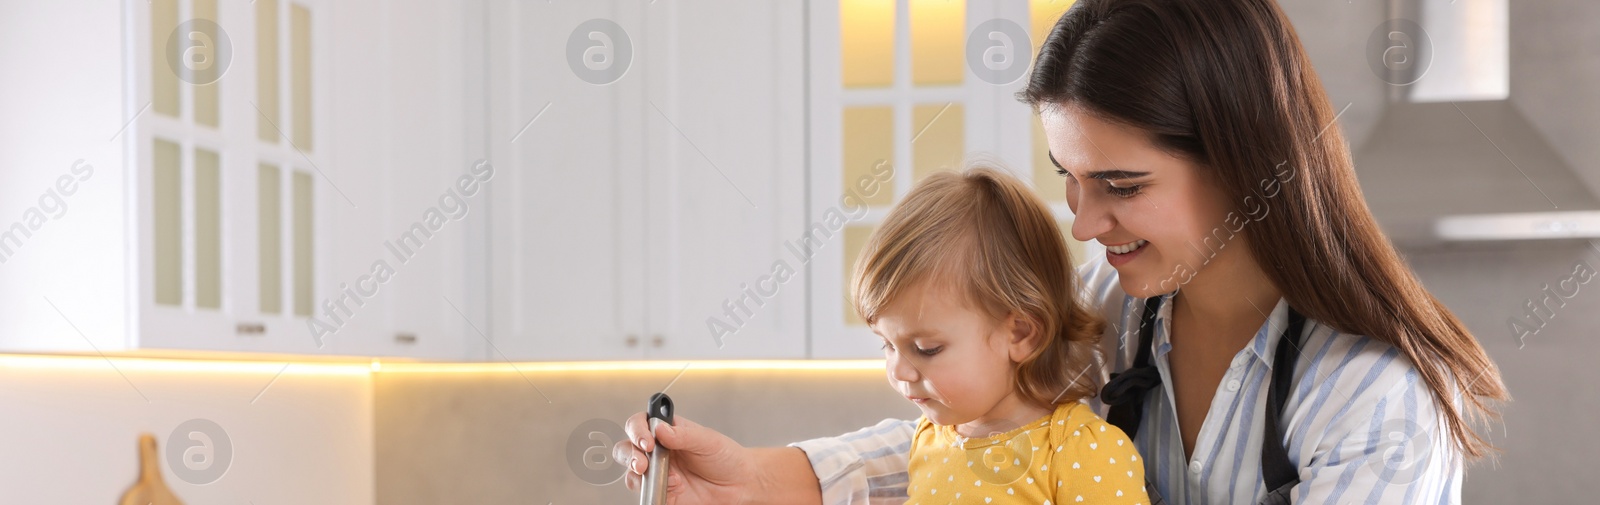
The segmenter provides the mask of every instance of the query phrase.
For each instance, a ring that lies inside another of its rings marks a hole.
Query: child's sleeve
[[[1135,449],[1131,440],[1118,428],[1096,417],[1066,434],[1063,443],[1057,445],[1051,458],[1052,474],[1057,480],[1052,504],[1065,505],[1080,503],[1105,504],[1150,504],[1145,487],[1144,462]]]

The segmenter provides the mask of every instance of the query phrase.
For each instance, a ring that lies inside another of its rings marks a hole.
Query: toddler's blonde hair
[[[936,172],[918,183],[904,199],[893,208],[859,253],[850,288],[855,310],[869,324],[902,293],[919,282],[966,295],[966,301],[997,320],[1014,313],[1024,316],[1039,332],[1039,343],[1033,353],[1015,366],[1015,383],[1020,397],[1042,405],[1070,402],[1095,395],[1097,374],[1087,373],[1097,361],[1096,346],[1105,323],[1079,300],[1079,284],[1065,240],[1047,205],[1020,181],[999,169],[979,166],[959,172]]]

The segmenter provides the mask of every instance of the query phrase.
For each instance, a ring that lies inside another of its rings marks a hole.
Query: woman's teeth
[[[1145,240],[1136,240],[1136,241],[1121,245],[1110,245],[1106,246],[1107,250],[1115,254],[1128,254],[1138,249],[1149,242]]]

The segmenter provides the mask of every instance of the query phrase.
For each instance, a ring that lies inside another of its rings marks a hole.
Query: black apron
[[[1267,433],[1261,448],[1261,469],[1268,493],[1258,505],[1290,505],[1289,493],[1299,482],[1297,469],[1289,459],[1285,447],[1274,442],[1283,438],[1282,413],[1289,394],[1295,367],[1299,357],[1300,340],[1305,318],[1290,306],[1289,324],[1275,350],[1275,364],[1270,381],[1264,426]],[[1139,348],[1132,367],[1122,373],[1113,373],[1101,393],[1102,402],[1110,406],[1106,421],[1121,429],[1131,438],[1136,437],[1142,417],[1145,393],[1161,385],[1162,379],[1158,370],[1151,362],[1155,318],[1163,302],[1162,295],[1147,299],[1141,319]],[[1165,501],[1147,477],[1146,490],[1154,505],[1165,505]]]

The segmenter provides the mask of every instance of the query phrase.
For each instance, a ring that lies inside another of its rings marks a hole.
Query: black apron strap
[[[1282,492],[1286,498],[1288,488],[1299,482],[1298,471],[1288,456],[1284,446],[1283,413],[1293,382],[1294,374],[1300,353],[1300,341],[1305,321],[1302,315],[1290,307],[1288,312],[1289,326],[1276,346],[1274,364],[1266,409],[1265,426],[1266,435],[1263,440],[1261,458],[1263,479],[1269,492]]]
[[[1146,300],[1139,329],[1139,341],[1135,359],[1130,368],[1123,372],[1111,374],[1111,378],[1101,391],[1101,400],[1110,407],[1106,420],[1126,433],[1131,441],[1136,436],[1141,422],[1145,393],[1159,386],[1161,382],[1159,371],[1151,362],[1151,358],[1155,320],[1164,298],[1159,295]],[[1147,475],[1145,488],[1152,505],[1166,505],[1164,498]]]
[[[1301,339],[1306,319],[1290,306],[1288,313],[1290,323],[1276,346],[1267,404],[1261,458],[1263,480],[1269,493],[1263,504],[1288,504],[1289,491],[1299,482],[1297,468],[1289,458],[1282,442],[1284,438],[1282,417],[1293,383],[1294,373],[1300,354]],[[1159,371],[1151,362],[1155,318],[1163,302],[1162,295],[1146,299],[1139,329],[1139,346],[1132,366],[1124,372],[1113,374],[1101,393],[1101,401],[1110,407],[1106,421],[1124,431],[1130,439],[1136,437],[1142,417],[1145,394],[1162,383]],[[1158,497],[1157,489],[1146,485],[1152,498]]]
[[[1162,295],[1146,299],[1139,329],[1139,341],[1135,360],[1130,368],[1123,372],[1113,373],[1101,393],[1101,400],[1110,407],[1106,418],[1107,422],[1121,429],[1132,439],[1137,435],[1142,416],[1143,402],[1145,393],[1161,384],[1159,370],[1150,363],[1151,359],[1155,319],[1163,300]]]

